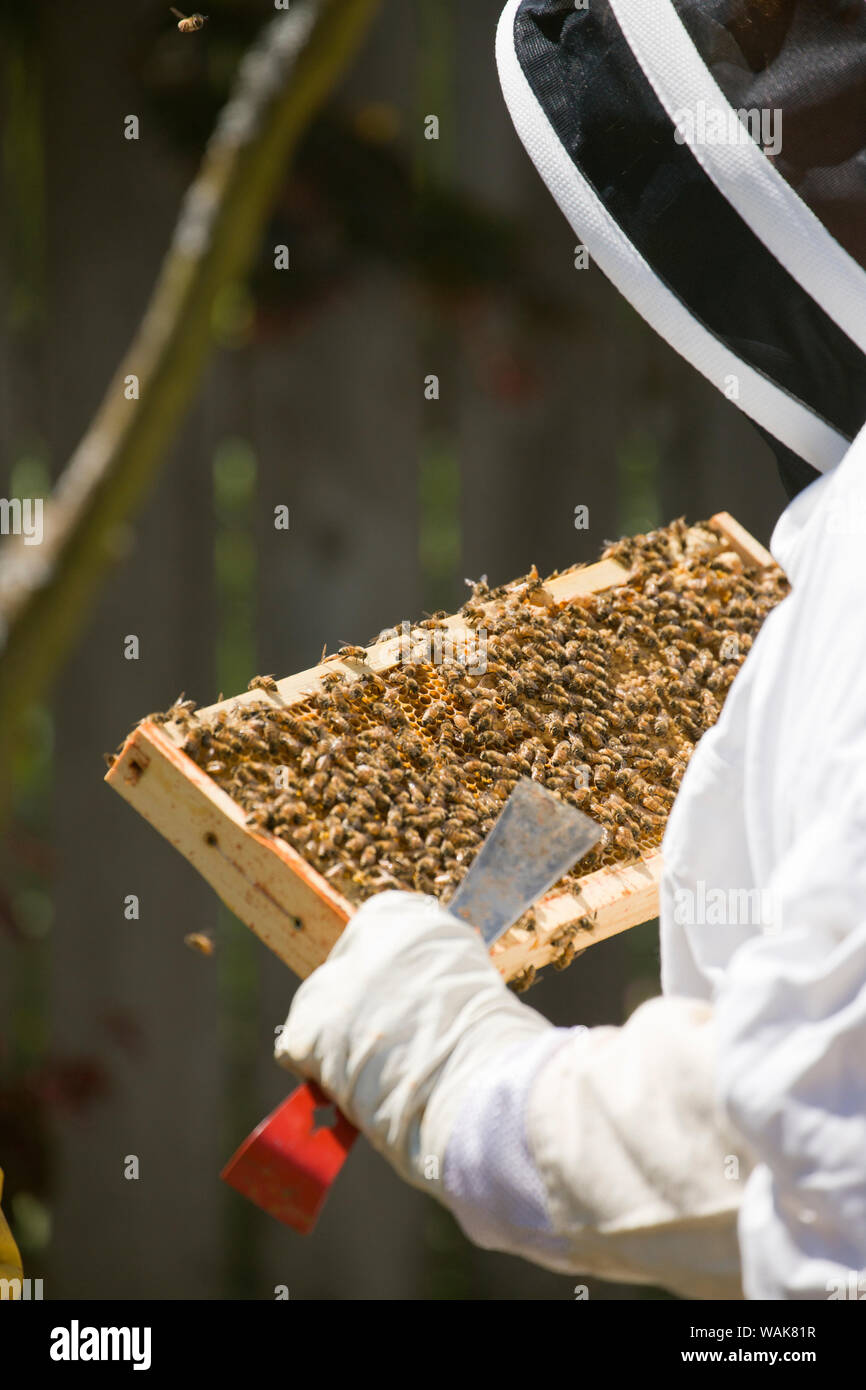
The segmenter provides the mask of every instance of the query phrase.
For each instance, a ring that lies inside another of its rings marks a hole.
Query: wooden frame
[[[243,809],[182,751],[183,733],[173,726],[144,721],[130,734],[105,780],[188,859],[227,905],[294,973],[304,978],[325,959],[355,908],[293,848],[277,837],[249,828]],[[535,909],[535,931],[510,930],[493,948],[492,959],[507,981],[555,961],[570,939],[578,950],[656,917],[662,862],[659,850],[620,865],[604,868],[581,878],[577,890],[551,893]],[[371,645],[365,659],[335,659],[278,682],[274,691],[256,689],[196,712],[196,719],[230,706],[268,701],[283,707],[301,702],[322,687],[321,676],[341,670],[353,679],[365,670],[384,671],[399,663],[400,637]],[[561,603],[618,586],[628,580],[631,573],[615,562],[607,560],[555,577],[533,595],[533,601]],[[727,513],[719,513],[709,522],[748,565],[764,567],[773,563],[771,555]],[[461,618],[448,619],[450,628],[462,628]],[[498,606],[495,600],[483,606],[489,612]],[[508,593],[518,593],[524,586],[514,585]]]

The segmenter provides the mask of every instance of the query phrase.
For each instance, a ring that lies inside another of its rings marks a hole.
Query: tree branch
[[[290,12],[273,19],[240,65],[233,95],[222,112],[199,172],[184,201],[174,235],[140,328],[91,425],[45,506],[42,545],[25,546],[21,538],[10,538],[0,552],[0,738],[11,734],[18,713],[48,687],[86,620],[97,589],[115,555],[121,527],[139,507],[156,476],[212,350],[211,313],[218,294],[249,271],[263,225],[274,200],[290,154],[357,49],[380,0],[296,0]],[[139,377],[140,400],[126,400],[123,381],[129,374]]]

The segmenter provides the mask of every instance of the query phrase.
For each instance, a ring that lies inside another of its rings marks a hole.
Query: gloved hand
[[[484,1064],[513,1047],[556,1032],[551,1024],[510,992],[491,962],[479,933],[443,909],[434,898],[391,890],[373,897],[354,915],[327,960],[298,990],[286,1023],[278,1037],[275,1054],[281,1065],[317,1082],[410,1184],[435,1190],[442,1180],[445,1152],[454,1119]]]

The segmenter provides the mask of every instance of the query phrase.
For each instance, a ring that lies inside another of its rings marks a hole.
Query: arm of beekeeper
[[[791,578],[792,594],[769,619],[759,637],[762,661],[753,667],[754,694],[744,757],[744,802],[757,881],[767,884],[772,929],[740,946],[715,993],[719,1051],[719,1092],[726,1110],[755,1157],[755,1167],[745,1188],[739,1224],[745,1294],[754,1299],[862,1298],[866,1292],[866,796],[866,664],[863,657],[863,616],[866,600],[865,431],[838,469],[792,503],[777,527],[772,547]]]
[[[783,925],[779,934],[756,939],[738,951],[716,1006],[720,1056],[719,1079],[726,1109],[757,1161],[743,1193],[739,1230],[746,1295],[756,1299],[820,1299],[866,1297],[866,926],[863,922],[863,845],[866,841],[866,814],[862,805],[852,831],[848,864],[840,861],[837,823],[819,828],[773,883],[774,901]],[[845,929],[850,920],[860,920],[857,930]]]
[[[714,1100],[716,1064],[712,1009],[702,1002],[661,998],[642,1005],[624,1027],[558,1029],[508,991],[477,934],[428,897],[388,891],[372,899],[354,916],[326,962],[300,987],[276,1048],[278,1061],[320,1083],[407,1181],[440,1197],[477,1244],[525,1256],[552,1269],[662,1285],[691,1297],[741,1297],[736,1218],[741,1183],[735,1180],[737,1145]]]

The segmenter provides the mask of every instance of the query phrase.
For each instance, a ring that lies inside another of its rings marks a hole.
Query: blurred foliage
[[[428,1205],[425,1224],[425,1258],[421,1296],[430,1301],[452,1301],[472,1299],[476,1292],[473,1270],[473,1247],[449,1211],[431,1198]]]
[[[0,29],[0,105],[3,119],[2,164],[0,170],[4,199],[2,246],[4,262],[12,272],[7,285],[7,325],[14,335],[34,333],[43,324],[44,306],[45,244],[43,90],[35,33],[23,26],[12,35]]]
[[[57,1172],[57,1151],[54,1143],[53,1122],[56,1113],[79,1116],[111,1092],[111,1073],[101,1060],[87,1056],[49,1057],[23,1070],[0,1044],[0,1153],[5,1176],[4,1206],[9,1224],[24,1256],[41,1252],[49,1242],[51,1227],[51,1199]],[[13,1024],[13,1034],[21,1045]]]
[[[199,177],[210,178],[209,192],[223,197],[210,242],[195,259],[183,253],[163,268],[161,309],[144,320],[137,341],[142,361],[154,368],[143,432],[130,444],[126,410],[109,391],[99,441],[104,480],[111,469],[117,485],[109,501],[125,522],[150,463],[159,464],[159,430],[169,431],[192,390],[212,337],[225,344],[243,337],[253,316],[250,297],[239,282],[294,140],[348,59],[375,6],[367,0],[348,3],[311,4],[301,22],[251,14],[250,39],[266,18],[274,20],[247,64],[230,116],[247,121],[246,142],[217,131],[211,166]],[[60,1110],[79,1112],[110,1092],[110,1067],[99,1057],[60,1057],[49,1054],[49,969],[53,910],[53,863],[46,847],[50,833],[53,725],[49,712],[35,702],[41,681],[11,678],[13,707],[4,724],[9,753],[3,772],[16,820],[0,846],[4,880],[15,887],[0,895],[0,923],[15,944],[4,943],[11,963],[9,1042],[0,1037],[0,1143],[14,1228],[23,1250],[40,1251],[51,1237],[50,1195],[54,1170],[52,1116]],[[0,4],[0,113],[4,125],[0,175],[8,208],[0,249],[8,286],[6,326],[13,341],[41,326],[46,139],[40,72],[49,11],[44,4],[14,6]],[[214,496],[217,524],[215,579],[221,618],[216,667],[228,686],[249,674],[255,651],[255,557],[251,537],[256,463],[244,446],[228,445],[214,461]],[[87,512],[94,485],[92,444],[82,452],[87,485],[54,530],[62,561],[46,583],[43,554],[32,568],[38,579],[29,589],[18,570],[10,588],[34,608],[9,620],[4,657],[8,669],[11,636],[22,634],[37,665],[51,652],[44,598],[64,594],[82,614],[98,573],[110,559],[103,511],[106,488]],[[222,979],[228,1040],[227,1107],[236,1120],[249,1096],[257,1049],[257,965],[252,938],[241,929],[230,936]],[[20,455],[10,486],[43,495],[45,468],[37,450]],[[112,1043],[134,1053],[139,1036],[135,1022],[115,1008],[99,1021]],[[227,1264],[243,1273],[244,1233],[251,1220],[246,1211],[234,1227]],[[58,651],[71,640],[73,614],[51,609]],[[245,42],[216,73],[222,108]],[[35,429],[26,404],[13,416],[14,428]],[[184,51],[171,24],[174,49]],[[160,371],[166,384],[159,403]]]
[[[388,103],[365,103],[349,109],[333,101],[310,125],[271,218],[252,277],[257,335],[267,336],[291,329],[375,258],[411,278],[443,307],[455,310],[482,295],[506,299],[537,330],[571,324],[571,316],[531,265],[529,231],[441,176],[419,178],[419,153],[404,130],[402,113]],[[211,5],[212,21],[195,43],[178,45],[162,24],[144,32],[136,48],[136,76],[167,141],[190,166],[196,163],[228,93],[235,67],[261,19],[246,4],[225,2]],[[290,245],[293,271],[289,277],[273,269],[273,246]],[[423,143],[430,158],[447,164],[446,139]]]
[[[429,611],[437,611],[453,603],[454,580],[460,561],[460,466],[452,442],[431,432],[430,438],[424,440],[419,465],[419,558],[424,584],[424,595]]]
[[[232,692],[244,690],[256,666],[256,596],[258,576],[254,538],[258,468],[255,453],[248,441],[235,437],[220,444],[213,460],[213,504],[216,523],[214,541],[214,585],[217,620],[215,675],[218,690]],[[256,1077],[261,1043],[259,1028],[259,942],[234,915],[221,905],[217,909],[218,943],[216,959],[218,986],[220,1040],[223,1060],[221,1110],[222,1148],[227,1156],[235,1150],[250,1128],[259,1120]],[[258,1242],[263,1227],[258,1211],[229,1187],[220,1192],[223,1204],[223,1292],[226,1297],[246,1298],[256,1283]]]
[[[68,653],[110,566],[118,560],[118,541],[152,485],[214,347],[214,315],[219,329],[225,301],[234,297],[237,283],[246,279],[269,214],[299,140],[355,54],[380,0],[306,0],[290,11],[274,15],[238,68],[232,91],[185,198],[173,238],[140,326],[86,433],[60,477],[45,514],[39,554],[33,554],[19,536],[8,536],[0,550],[0,739],[11,741],[18,713],[48,687]],[[132,377],[144,392],[129,398],[120,388]],[[128,399],[141,402],[132,411]]]
[[[662,524],[660,487],[661,463],[658,441],[651,435],[642,430],[630,435],[617,455],[617,478],[620,503],[619,524],[621,534],[632,535],[654,529]]]

